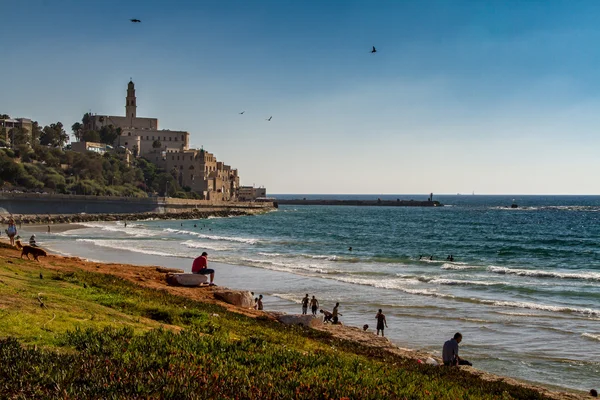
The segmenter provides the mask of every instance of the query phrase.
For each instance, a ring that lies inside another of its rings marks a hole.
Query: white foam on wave
[[[554,312],[571,313],[582,314],[588,316],[600,316],[600,310],[588,308],[583,308],[563,306],[556,306],[527,302],[504,301],[500,301],[481,299],[472,298],[471,301],[479,302],[483,304],[487,304],[495,306],[530,309],[537,310]]]
[[[103,231],[120,233],[124,233],[131,236],[138,237],[152,237],[156,236],[160,234],[160,232],[141,228],[142,225],[136,224],[129,225],[126,227],[122,224],[116,224],[112,225],[100,223],[80,223],[78,224],[89,228],[100,229]],[[72,234],[77,234],[76,229]]]
[[[467,265],[463,264],[464,265],[456,264],[444,263],[441,267],[442,270],[467,270],[480,269],[484,269],[485,267],[471,265]]]
[[[505,267],[489,266],[488,271],[498,274],[507,274],[521,276],[544,278],[569,279],[582,280],[600,281],[600,273],[594,272],[583,272],[579,273],[561,272],[555,272],[538,270],[514,269]]]
[[[431,279],[426,283],[445,285],[474,286],[492,286],[506,284],[503,282],[498,282],[480,281],[464,280],[446,279],[441,278],[437,279]]]
[[[217,251],[225,251],[230,249],[230,247],[213,243],[197,242],[190,240],[183,242],[180,244],[189,248],[198,249],[207,249]]]
[[[586,338],[598,341],[600,341],[600,334],[582,333],[581,336]]]
[[[271,296],[277,297],[292,302],[299,304],[301,304],[302,300],[300,299],[302,298],[297,295],[288,293],[273,293]]]
[[[247,258],[242,258],[241,262],[247,263],[253,266],[258,266],[267,269],[284,272],[301,272],[315,274],[339,274],[344,272],[342,271],[329,269],[325,268],[321,265],[318,266],[313,264],[295,263],[288,263],[279,261]]]
[[[136,247],[135,248],[136,244],[132,244],[129,246],[124,245],[122,240],[120,241],[113,240],[95,239],[76,239],[77,242],[89,243],[99,247],[101,247],[122,250],[138,253],[150,255],[162,256],[171,257],[183,257],[180,255],[174,254]]]
[[[191,231],[174,229],[170,228],[165,228],[164,231],[170,233],[178,234],[183,235],[190,235],[205,239],[221,241],[226,241],[242,243],[249,244],[256,244],[260,240],[252,238],[232,237],[228,237],[215,235],[209,235],[201,233]]]

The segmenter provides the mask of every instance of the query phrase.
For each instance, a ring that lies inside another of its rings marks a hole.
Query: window
[[[177,156],[177,160],[179,160],[179,156]]]
[[[173,161],[175,159],[173,155],[172,158]]]
[[[185,141],[184,136],[185,135],[182,135],[182,139],[180,140]]]

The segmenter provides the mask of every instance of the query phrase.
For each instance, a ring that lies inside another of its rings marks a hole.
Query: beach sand
[[[242,308],[223,302],[215,298],[214,293],[224,287],[205,287],[195,288],[177,287],[166,285],[164,267],[160,266],[138,266],[126,264],[90,262],[77,257],[66,257],[55,255],[50,255],[40,261],[44,267],[61,273],[80,270],[108,274],[122,278],[142,286],[167,291],[172,294],[203,302],[221,305],[230,311],[251,317],[274,318],[266,312]],[[433,355],[396,346],[386,338],[376,336],[372,331],[365,332],[356,327],[327,324],[317,324],[314,328],[329,333],[337,338],[353,342],[357,345],[386,351],[394,355],[415,360],[415,362],[423,361]],[[540,386],[484,372],[471,367],[459,367],[466,373],[473,374],[486,381],[501,381],[514,385],[533,389],[552,399],[562,400],[587,399],[589,395],[579,392],[566,392],[556,391]],[[10,249],[2,247],[0,251],[0,260],[20,257],[20,252],[16,249]],[[64,230],[75,229],[82,226],[67,224],[62,224],[59,228]],[[31,226],[26,228],[43,229],[45,225]],[[2,243],[7,243],[6,239],[2,237]],[[35,231],[27,229],[30,233]],[[53,228],[60,225],[52,225]]]

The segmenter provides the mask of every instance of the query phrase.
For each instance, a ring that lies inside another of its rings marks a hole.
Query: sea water
[[[600,361],[600,196],[435,196],[445,207],[280,206],[279,210],[262,215],[198,220],[168,220],[94,223],[84,224],[85,228],[54,234],[38,234],[38,240],[46,246],[62,253],[103,261],[171,266],[191,270],[191,260],[203,251],[208,251],[210,267],[215,267],[217,284],[246,289],[265,296],[265,309],[299,313],[301,299],[306,294],[315,295],[324,309],[331,310],[338,301],[344,324],[375,327],[377,310],[381,308],[387,317],[386,336],[402,347],[424,350],[440,355],[442,343],[459,330],[463,335],[461,354],[478,368],[495,373],[550,385],[586,390],[599,385]],[[299,196],[290,197],[353,199],[420,199],[424,196]],[[520,206],[516,209],[509,208],[513,201]]]

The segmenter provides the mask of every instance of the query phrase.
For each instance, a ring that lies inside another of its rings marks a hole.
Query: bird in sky
[[[245,113],[245,111],[243,111],[239,113],[241,115]]]
[[[129,20],[133,23],[139,23],[142,21],[138,19],[131,19]]]
[[[376,53],[377,51],[375,47],[376,46],[373,46],[371,51],[369,52],[372,53]]]
[[[270,121],[271,121],[272,117],[271,115],[268,119],[265,120]]]

